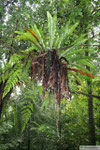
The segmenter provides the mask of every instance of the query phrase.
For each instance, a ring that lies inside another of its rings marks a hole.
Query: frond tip
[[[79,72],[81,74],[86,75],[92,78],[94,78],[94,76],[92,74],[84,72],[83,71],[72,68],[66,68],[69,70],[76,71],[74,72]]]

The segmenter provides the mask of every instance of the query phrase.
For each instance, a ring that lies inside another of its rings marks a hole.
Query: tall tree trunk
[[[9,99],[10,95],[11,95],[13,87],[10,91],[9,91],[5,97],[3,99],[3,94],[6,83],[6,80],[5,83],[1,82],[0,85],[0,120],[1,118],[2,110],[4,102],[8,99]]]
[[[1,82],[0,85],[0,119],[1,117],[2,110],[3,104],[3,99],[2,98],[4,89],[5,83]]]
[[[2,99],[0,95],[0,120],[1,118],[2,108],[3,104],[2,106]]]
[[[60,142],[61,134],[61,128],[60,115],[60,102],[56,101],[56,111],[57,115],[56,119],[56,123],[57,137],[57,150],[61,150],[61,140]]]
[[[60,102],[57,101],[56,107],[57,117],[56,122],[57,132],[57,136],[59,139],[61,135],[61,131],[60,120]]]
[[[88,109],[89,123],[88,121],[89,127],[89,144],[92,145],[96,145],[95,131],[94,118],[93,105],[92,89],[91,88],[91,81],[87,81],[87,84],[89,88],[88,93],[88,94],[92,96],[88,97]],[[89,55],[87,51],[85,54],[87,57]],[[90,67],[86,66],[86,67],[90,72]]]
[[[28,127],[28,141],[27,146],[27,150],[31,150],[30,145],[30,127]],[[30,121],[29,120],[29,122],[30,122]]]
[[[93,107],[93,98],[92,97],[88,97],[88,108],[89,122],[89,144],[92,145],[96,145],[95,132],[94,118]],[[91,89],[87,92],[91,95],[92,95],[92,93]],[[91,83],[89,82],[87,82],[87,83],[89,87]]]

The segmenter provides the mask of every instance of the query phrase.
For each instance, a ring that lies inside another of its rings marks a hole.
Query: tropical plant
[[[35,82],[37,79],[41,82],[42,82],[43,89],[43,93],[42,97],[44,100],[45,91],[53,92],[56,96],[56,98],[60,103],[61,99],[67,94],[68,99],[70,97],[69,93],[68,78],[67,74],[68,70],[69,70],[81,73],[81,74],[89,76],[93,78],[94,78],[94,76],[88,73],[72,68],[67,67],[68,65],[68,63],[67,56],[71,56],[71,51],[73,48],[73,55],[79,52],[79,50],[76,50],[76,47],[83,43],[88,39],[86,39],[82,38],[86,35],[83,35],[76,40],[71,44],[73,46],[69,48],[63,48],[66,43],[65,40],[67,40],[68,37],[71,36],[75,29],[78,25],[78,23],[74,24],[75,25],[70,26],[70,22],[67,23],[66,26],[61,29],[61,34],[57,28],[57,15],[55,14],[53,18],[49,12],[47,12],[48,22],[48,29],[49,31],[48,38],[49,39],[45,40],[41,37],[43,36],[40,32],[36,25],[34,25],[34,26],[31,30],[27,28],[25,30],[29,32],[22,33],[18,31],[16,31],[14,32],[18,34],[16,38],[19,39],[27,40],[31,41],[34,45],[31,50],[31,77]],[[30,49],[29,49],[24,52],[25,53],[29,53],[30,51]],[[60,49],[65,50],[59,53]],[[81,49],[82,51],[85,49]]]

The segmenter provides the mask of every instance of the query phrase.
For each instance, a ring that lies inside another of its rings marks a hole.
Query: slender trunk
[[[3,104],[3,99],[2,98],[4,89],[5,83],[2,83],[1,81],[0,88],[0,118],[1,120],[1,116]]]
[[[28,141],[27,146],[27,150],[31,150],[30,147],[30,127],[28,127]]]
[[[2,98],[0,96],[0,119],[1,119],[2,107]]]
[[[93,105],[92,89],[91,88],[91,81],[87,81],[87,84],[89,88],[88,93],[90,96],[89,98],[88,96],[88,109],[89,123],[88,121],[89,127],[89,144],[92,145],[96,145],[95,131],[94,118]],[[85,54],[87,57],[89,55],[87,51]],[[86,66],[86,67],[90,72],[90,67]]]
[[[60,142],[61,134],[61,128],[60,115],[60,102],[57,101],[56,104],[56,111],[57,115],[56,119],[56,123],[57,137],[57,150],[61,150],[61,140]]]
[[[10,96],[12,92],[13,88],[9,91],[5,97],[3,99],[3,94],[5,86],[7,81],[3,82],[5,83],[1,82],[0,87],[0,120],[1,118],[1,117],[3,106],[7,99],[9,99]]]
[[[56,110],[57,114],[56,124],[57,130],[57,136],[59,139],[61,135],[61,131],[60,120],[60,104],[57,100]]]
[[[88,97],[88,108],[89,122],[89,144],[92,145],[96,145],[95,132],[94,118],[93,107],[93,98],[92,97]],[[87,92],[92,95],[92,93],[91,89]],[[89,87],[91,83],[90,82],[86,83],[88,84]]]

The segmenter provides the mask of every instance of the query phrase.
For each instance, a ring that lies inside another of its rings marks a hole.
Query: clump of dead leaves
[[[69,94],[68,78],[67,73],[67,67],[65,63],[61,62],[61,60],[58,55],[56,51],[56,50],[53,49],[51,50],[46,53],[42,53],[32,59],[31,66],[31,77],[34,81],[36,80],[40,80],[38,81],[42,82],[43,89],[42,96],[43,100],[45,96],[45,91],[49,91],[47,92],[55,94],[56,98],[58,101],[59,103],[61,99],[62,99],[66,94],[68,98],[70,97]]]

